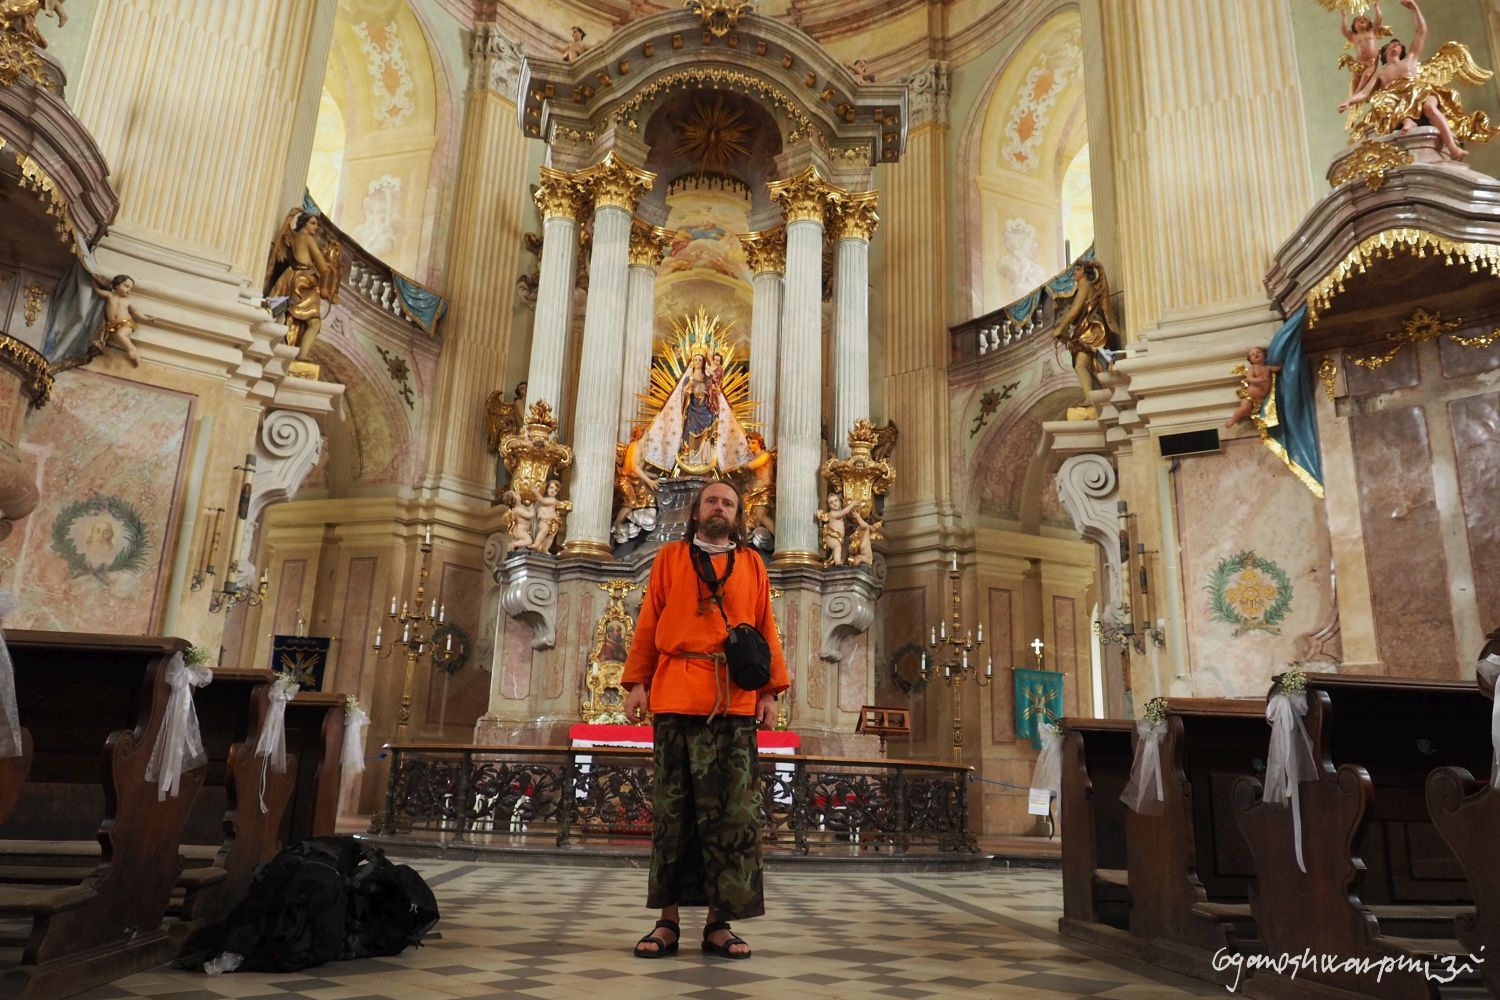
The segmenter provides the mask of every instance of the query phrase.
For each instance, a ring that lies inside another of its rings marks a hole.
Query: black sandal
[[[734,960],[742,960],[751,958],[751,953],[746,942],[733,933],[729,923],[721,920],[705,925],[702,946],[703,952]],[[721,930],[730,931],[730,936],[720,944],[714,944],[708,940],[709,935]],[[746,946],[745,952],[734,952],[730,950],[735,945]]]
[[[640,939],[634,949],[634,957],[645,959],[656,959],[677,953],[679,948],[680,930],[678,923],[670,920],[662,919],[656,922],[653,932]],[[666,928],[674,933],[674,939],[670,942],[664,942],[658,937],[654,937],[654,929]],[[657,946],[654,951],[643,951],[641,947],[649,942]]]

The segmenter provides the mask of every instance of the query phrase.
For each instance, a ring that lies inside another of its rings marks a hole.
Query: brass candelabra
[[[922,653],[921,678],[925,684],[935,670],[940,669],[949,689],[953,712],[952,742],[955,763],[962,763],[963,737],[961,711],[963,682],[972,676],[977,688],[986,688],[993,682],[993,657],[987,657],[984,672],[979,672],[979,660],[985,643],[982,622],[978,624],[977,631],[963,628],[958,563],[955,552],[948,575],[951,582],[951,615],[931,627],[928,649]],[[928,651],[932,653],[930,664]]]
[[[392,595],[388,617],[395,627],[400,627],[400,638],[393,638],[388,643],[384,641],[383,626],[378,624],[371,647],[379,660],[391,658],[397,646],[404,647],[406,664],[394,743],[405,742],[410,720],[410,709],[416,661],[427,651],[436,631],[446,624],[446,608],[433,598],[427,611],[423,609],[428,600],[426,589],[429,574],[432,545],[432,529],[428,526],[419,547],[421,559],[416,590],[413,599],[401,602],[398,612],[397,597]],[[453,636],[450,630],[446,636],[448,652],[452,651]]]

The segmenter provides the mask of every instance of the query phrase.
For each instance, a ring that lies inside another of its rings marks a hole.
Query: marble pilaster
[[[815,517],[820,489],[818,470],[821,458],[822,340],[821,317],[821,264],[825,209],[832,189],[811,165],[797,176],[770,184],[771,198],[782,205],[787,219],[786,284],[778,371],[777,416],[778,473],[776,487],[777,533],[776,565],[818,565],[818,533]]]
[[[487,504],[493,489],[493,458],[486,453],[481,399],[505,382],[510,340],[495,333],[509,329],[516,291],[514,282],[501,278],[517,272],[526,208],[520,194],[525,189],[526,139],[515,126],[515,84],[520,65],[521,52],[490,23],[479,24],[470,45],[470,73],[456,193],[449,292],[451,303],[438,370],[426,484]]]
[[[650,373],[654,327],[654,306],[656,270],[670,244],[671,232],[636,219],[631,228],[625,312],[625,347],[621,366],[620,405],[617,439],[622,443],[628,442],[639,405],[637,394],[647,389]]]
[[[758,403],[757,413],[767,449],[775,447],[779,344],[782,320],[786,242],[786,229],[780,225],[767,230],[746,234],[740,237],[753,272],[750,341],[750,398]]]
[[[615,426],[620,407],[621,371],[626,329],[627,277],[633,208],[638,195],[649,189],[656,176],[609,153],[603,161],[574,175],[577,183],[592,190],[595,206],[592,247],[573,440],[576,469],[571,496],[574,508],[567,522],[568,537],[563,554],[609,557],[608,530],[613,481]]]
[[[877,221],[875,191],[845,194],[830,211],[831,237],[836,240],[835,261],[835,303],[833,352],[835,375],[830,431],[835,449],[841,458],[849,455],[848,434],[857,419],[870,419],[869,326],[868,292],[869,284],[869,242]]]
[[[564,359],[571,316],[578,242],[578,221],[587,206],[587,200],[570,174],[542,166],[536,200],[543,218],[543,240],[528,375],[528,402],[547,401],[556,412],[561,403]]]

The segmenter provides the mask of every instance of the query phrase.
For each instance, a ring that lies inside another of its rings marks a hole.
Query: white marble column
[[[750,337],[750,398],[758,403],[757,414],[768,450],[775,447],[779,344],[782,320],[785,263],[786,259],[786,230],[783,225],[763,231],[744,234],[740,238],[753,272],[752,287],[752,311]]]
[[[877,222],[875,191],[845,194],[830,211],[831,237],[836,240],[835,261],[835,303],[833,352],[835,371],[830,432],[832,445],[840,457],[849,457],[848,436],[857,419],[870,419],[870,363],[868,295],[869,241]]]
[[[625,346],[620,372],[620,402],[617,438],[620,443],[628,443],[639,406],[637,395],[648,389],[654,333],[654,298],[657,267],[670,245],[671,231],[653,226],[636,219],[631,227],[625,313]]]
[[[820,565],[817,527],[814,517],[818,507],[822,384],[821,263],[825,208],[831,188],[811,165],[796,177],[770,184],[771,198],[782,205],[787,222],[786,279],[777,391],[777,550],[774,561],[778,565]]]
[[[578,220],[586,206],[586,199],[572,175],[543,166],[536,200],[544,220],[543,241],[528,376],[527,405],[545,400],[556,412],[561,405],[563,368],[575,280],[578,239]]]
[[[592,248],[572,446],[576,469],[570,498],[574,506],[567,523],[568,535],[562,554],[569,556],[609,557],[608,531],[613,482],[615,427],[620,408],[621,368],[624,350],[629,246],[635,200],[653,184],[655,175],[625,162],[611,152],[599,163],[574,174],[577,184],[592,191],[595,207]]]

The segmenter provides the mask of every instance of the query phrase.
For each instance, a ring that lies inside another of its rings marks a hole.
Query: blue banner
[[[271,669],[275,672],[291,674],[298,682],[299,690],[321,691],[331,640],[327,637],[275,635],[273,639]]]
[[[429,335],[433,335],[436,325],[446,312],[449,304],[448,299],[392,270],[393,282],[404,310]]]
[[[1304,305],[1297,310],[1275,334],[1267,350],[1266,364],[1281,367],[1273,377],[1273,391],[1268,394],[1255,418],[1263,443],[1286,464],[1293,474],[1319,498],[1324,496],[1319,435],[1316,415],[1315,376],[1302,348],[1302,334],[1308,308]]]
[[[1029,740],[1035,750],[1041,750],[1043,746],[1041,727],[1044,723],[1056,723],[1063,715],[1063,687],[1064,675],[1060,672],[1043,671],[1028,669],[1014,669],[1015,732],[1017,741]]]

